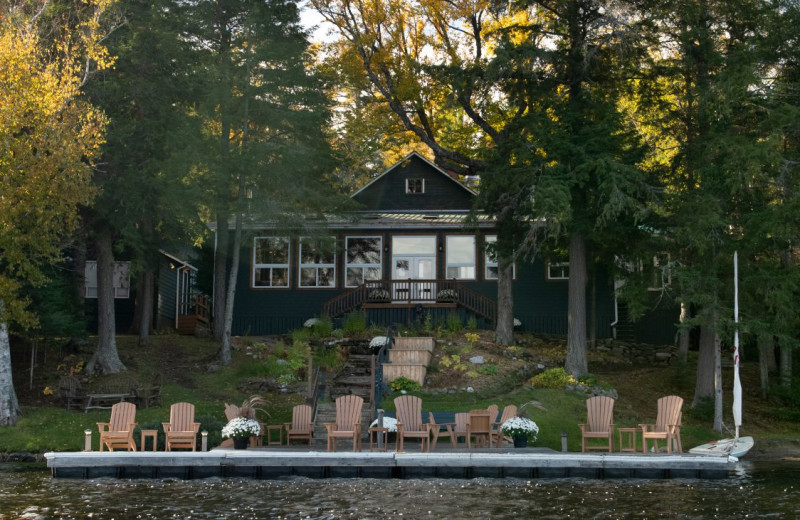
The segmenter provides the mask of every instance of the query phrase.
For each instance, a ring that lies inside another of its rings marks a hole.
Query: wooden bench
[[[91,393],[87,395],[86,403],[84,408],[85,414],[90,409],[110,409],[117,403],[129,401],[132,399],[133,395],[129,393]]]

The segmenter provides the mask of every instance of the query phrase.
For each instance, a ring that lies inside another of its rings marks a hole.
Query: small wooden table
[[[280,425],[266,425],[266,437],[268,446],[277,445],[283,445],[283,437],[284,425]],[[274,431],[278,431],[278,439],[274,442],[272,432]]]
[[[389,428],[385,427],[371,427],[368,429],[369,435],[370,451],[387,451],[388,441],[388,434]]]
[[[152,442],[152,450],[153,452],[157,451],[157,438],[158,430],[146,429],[142,429],[141,432],[140,447],[140,451],[147,451],[145,441],[149,438]]]
[[[84,412],[86,413],[90,409],[110,409],[115,403],[124,402],[134,396],[127,393],[98,393],[96,394],[88,394]]]
[[[637,432],[641,432],[641,428],[618,428],[619,444],[619,452],[637,452]]]

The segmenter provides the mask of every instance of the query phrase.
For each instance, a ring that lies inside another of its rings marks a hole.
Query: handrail
[[[326,376],[327,372],[326,367],[318,366],[316,369],[314,377],[312,394],[308,399],[309,403],[312,407],[312,424],[316,424],[317,408],[317,403],[321,393],[324,394],[326,383]]]
[[[387,328],[386,342],[382,345],[377,354],[373,355],[372,361],[373,369],[373,388],[371,392],[372,396],[373,418],[377,415],[379,404],[386,392],[387,388],[383,381],[383,364],[389,360],[388,350],[391,349],[393,341],[392,336],[392,326]]]
[[[405,280],[370,281],[337,296],[323,304],[323,313],[328,316],[335,317],[359,308],[366,304],[419,304],[454,303],[494,322],[496,321],[497,305],[495,301],[455,280],[437,279],[403,279]]]

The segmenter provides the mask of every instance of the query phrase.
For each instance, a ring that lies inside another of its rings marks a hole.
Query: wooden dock
[[[641,454],[602,454],[564,453],[541,448],[480,450],[425,453],[413,452],[341,452],[333,453],[293,449],[250,448],[246,450],[218,449],[206,452],[50,452],[44,455],[53,476],[61,478],[168,478],[191,479],[218,477],[243,477],[261,479],[273,479],[295,476],[315,478],[503,478],[507,477],[533,479],[540,478],[641,478],[650,479],[683,478],[718,479],[730,476],[736,468],[735,459],[689,455]]]

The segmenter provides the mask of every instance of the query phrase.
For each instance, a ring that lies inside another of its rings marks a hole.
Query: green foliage
[[[343,327],[343,330],[346,335],[355,335],[362,334],[367,329],[366,316],[363,311],[352,311],[345,316]]]
[[[407,392],[415,392],[421,390],[421,385],[417,381],[404,377],[398,377],[389,383],[389,387],[393,392],[397,393],[405,390]]]
[[[573,385],[579,383],[572,375],[568,374],[563,367],[558,367],[556,368],[549,369],[531,378],[529,382],[534,388],[561,389],[568,385]]]
[[[333,323],[330,317],[325,316],[319,319],[311,328],[311,336],[319,339],[331,337],[333,332]]]
[[[448,330],[452,333],[460,333],[463,329],[463,324],[462,320],[460,316],[457,312],[452,312],[448,315],[447,324]]]
[[[485,375],[495,376],[499,374],[497,365],[490,363],[481,365],[478,369],[478,372]]]
[[[714,421],[714,411],[715,405],[713,396],[709,396],[697,400],[697,404],[689,409],[688,415],[693,418],[702,421]]]
[[[471,331],[474,331],[478,329],[478,326],[477,319],[474,315],[470,315],[467,322],[467,329]]]
[[[325,367],[329,369],[338,369],[343,365],[344,361],[341,351],[337,348],[323,345],[315,348],[313,361],[316,366]]]

